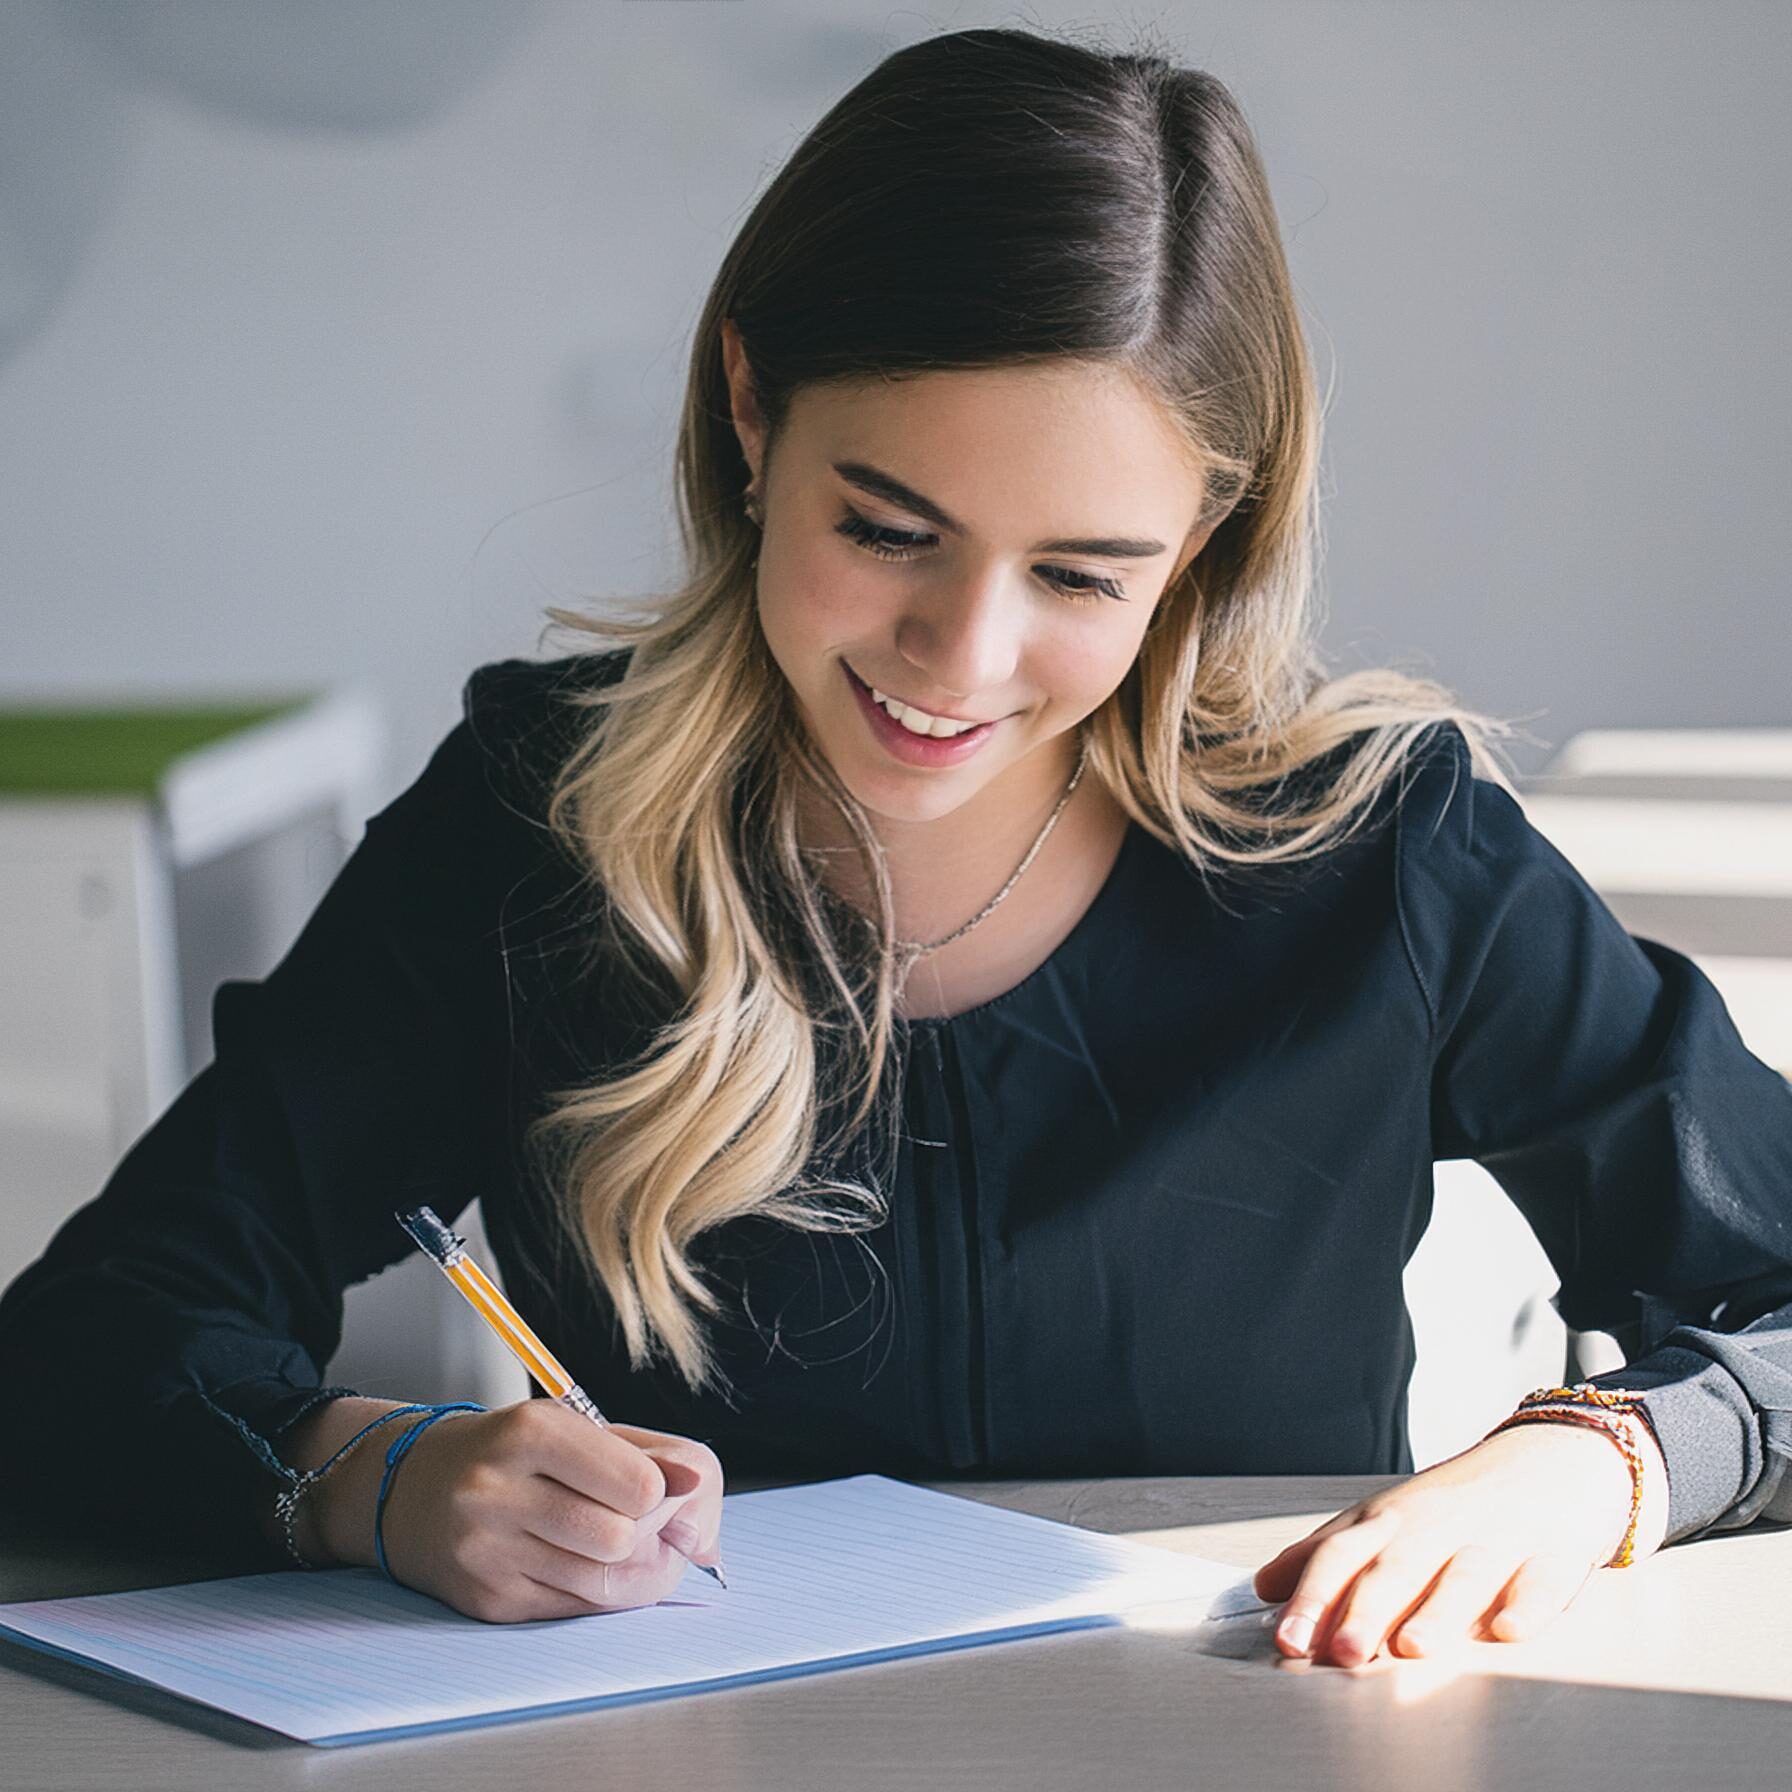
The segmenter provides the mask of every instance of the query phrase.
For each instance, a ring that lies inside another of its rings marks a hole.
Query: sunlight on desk
[[[1273,1618],[1265,1612],[1210,1620],[1189,1601],[1140,1609],[1126,1620],[1128,1628],[1183,1633],[1198,1651],[1288,1671],[1390,1676],[1396,1703],[1415,1702],[1469,1674],[1484,1674],[1601,1687],[1720,1695],[1792,1702],[1792,1680],[1784,1646],[1787,1598],[1792,1586],[1792,1529],[1723,1534],[1669,1548],[1631,1569],[1602,1571],[1592,1576],[1572,1605],[1538,1636],[1520,1643],[1463,1641],[1450,1655],[1414,1659],[1382,1655],[1360,1668],[1343,1669],[1284,1658],[1273,1642]],[[1310,1513],[1217,1524],[1119,1533],[1138,1541],[1251,1570],[1334,1515],[1329,1509]]]

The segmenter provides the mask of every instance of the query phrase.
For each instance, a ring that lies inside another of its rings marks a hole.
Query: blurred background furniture
[[[355,836],[379,734],[365,700],[342,696],[207,707],[7,708],[0,719],[0,1162],[8,1209],[0,1243],[0,1276],[8,1280],[42,1248],[69,1210],[97,1192],[112,1166],[210,1056],[209,995],[222,978],[261,974],[281,953]]]
[[[210,1056],[210,992],[223,977],[259,974],[278,957],[355,839],[380,736],[365,700],[336,696],[227,706],[136,708],[10,708],[0,713],[0,919],[5,922],[0,970],[0,1119],[9,1171],[33,1165],[38,1148],[51,1184],[109,1166]],[[16,1249],[21,1214],[14,1208],[8,1245]],[[100,1154],[78,1166],[72,1146]]]
[[[359,839],[380,785],[386,728],[365,691],[345,689],[229,704],[70,707],[41,704],[0,708],[0,1215],[0,1287],[36,1258],[68,1215],[99,1192],[119,1159],[213,1055],[210,1004],[220,982],[264,977],[282,957]],[[440,1301],[439,1273],[417,1253],[345,1294],[344,1337],[328,1378],[413,1399],[471,1397],[495,1405],[524,1395],[517,1366],[462,1303]],[[489,1264],[477,1205],[458,1222]]]
[[[1632,934],[1654,939],[1691,957],[1718,988],[1749,1051],[1792,1081],[1792,729],[1591,730],[1575,735],[1544,771],[1519,786],[1526,817],[1572,862]],[[1621,1366],[1625,1356],[1608,1334],[1568,1332],[1548,1303],[1558,1284],[1543,1250],[1495,1180],[1476,1163],[1437,1164],[1434,1220],[1408,1267],[1406,1282],[1418,1350],[1409,1406],[1415,1465],[1420,1468],[1470,1446],[1523,1392],[1561,1375],[1576,1378]]]

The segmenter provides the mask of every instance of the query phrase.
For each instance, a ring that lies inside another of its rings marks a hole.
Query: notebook
[[[1264,1608],[1233,1567],[869,1474],[725,1496],[721,1534],[728,1589],[691,1569],[670,1596],[653,1607],[515,1624],[487,1624],[365,1568],[270,1572],[124,1592],[0,1604],[0,1635],[128,1680],[152,1684],[314,1745],[333,1746],[629,1703],[1114,1622],[1138,1607],[1191,1599],[1194,1619]]]

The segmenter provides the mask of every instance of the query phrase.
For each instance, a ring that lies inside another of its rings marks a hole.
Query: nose
[[[1026,596],[998,567],[925,584],[903,616],[897,630],[897,650],[927,684],[922,696],[938,693],[960,702],[985,697],[1010,685],[1019,662],[1027,613]]]

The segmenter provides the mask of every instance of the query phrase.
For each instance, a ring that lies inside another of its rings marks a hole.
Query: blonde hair
[[[869,1229],[884,1217],[882,1191],[831,1169],[840,1150],[887,1111],[895,1065],[894,931],[888,882],[870,821],[810,742],[757,624],[756,533],[740,507],[749,473],[732,426],[719,326],[738,324],[773,453],[793,394],[812,382],[1072,358],[1124,368],[1165,405],[1208,470],[1203,521],[1218,523],[1205,548],[1165,593],[1127,678],[1086,722],[1089,768],[1136,824],[1197,866],[1255,866],[1311,858],[1350,837],[1431,728],[1457,724],[1480,771],[1512,789],[1490,745],[1510,724],[1464,710],[1436,682],[1383,668],[1327,680],[1316,643],[1320,407],[1267,184],[1247,121],[1221,82],[1155,54],[1112,54],[1009,29],[936,36],[887,58],[821,120],[755,206],[718,272],[699,321],[677,445],[677,495],[689,578],[651,614],[547,613],[567,630],[631,648],[619,680],[575,695],[595,716],[555,780],[547,820],[604,896],[603,945],[658,991],[666,1014],[645,1051],[590,1086],[557,1090],[528,1132],[584,1269],[606,1289],[635,1367],[665,1356],[694,1390],[724,1383],[700,1320],[721,1304],[693,1263],[692,1244],[709,1229],[752,1214],[811,1231]],[[823,905],[797,834],[798,791],[827,792],[849,828],[877,906],[868,918]],[[1312,801],[1287,802],[1293,774],[1348,743],[1350,750]]]

